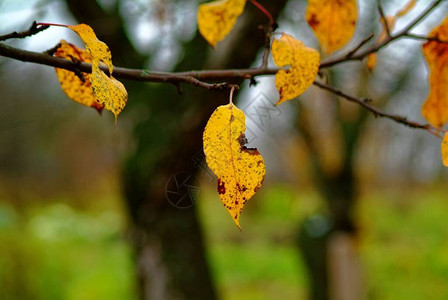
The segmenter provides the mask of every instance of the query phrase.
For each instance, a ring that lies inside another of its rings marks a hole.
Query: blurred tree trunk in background
[[[339,123],[343,146],[342,161],[340,167],[334,172],[326,171],[321,157],[319,157],[318,143],[314,134],[310,133],[311,124],[304,124],[307,119],[316,120],[315,118],[304,117],[303,109],[299,109],[299,130],[308,146],[315,174],[315,180],[317,187],[328,207],[328,216],[314,216],[306,221],[299,229],[299,242],[308,270],[311,285],[310,298],[314,300],[335,299],[329,295],[334,293],[335,285],[330,281],[334,279],[329,272],[331,261],[330,253],[338,253],[331,251],[330,246],[335,233],[354,238],[356,233],[356,225],[353,213],[356,196],[356,183],[353,166],[356,143],[360,135],[360,129],[366,116],[365,112],[360,112],[356,118],[347,121],[343,120]],[[358,289],[353,283],[352,289]]]
[[[169,203],[166,196],[167,182],[180,172],[194,176],[198,170],[194,161],[198,156],[202,157],[202,132],[209,117],[217,106],[228,102],[229,93],[203,90],[197,87],[183,86],[181,96],[175,87],[167,85],[150,85],[137,82],[125,82],[129,95],[129,103],[124,113],[140,112],[139,117],[134,120],[134,136],[136,148],[127,160],[124,169],[124,190],[127,204],[133,224],[133,238],[141,299],[216,299],[216,295],[206,258],[202,234],[195,207],[180,210]],[[176,70],[189,70],[209,68],[244,68],[249,66],[264,43],[264,32],[257,26],[268,22],[266,17],[249,4],[232,35],[228,37],[227,45],[214,52],[199,35],[183,46],[184,55]],[[126,35],[124,25],[117,10],[106,13],[92,0],[67,0],[70,10],[79,21],[90,24],[95,30],[99,38],[108,44],[112,51],[114,64],[129,67],[142,67],[144,58],[136,52]],[[276,18],[287,1],[260,1]]]
[[[314,172],[314,181],[326,205],[327,213],[313,216],[300,225],[298,239],[299,246],[307,266],[311,286],[310,298],[314,300],[322,300],[326,299],[339,300],[363,299],[367,297],[365,289],[363,273],[357,251],[358,229],[354,213],[359,191],[355,162],[360,140],[365,132],[366,122],[369,115],[367,111],[343,101],[339,101],[337,96],[319,90],[317,96],[311,100],[316,101],[325,101],[326,112],[319,111],[313,115],[309,107],[303,103],[299,103],[298,122],[297,126],[304,141],[309,150],[310,159]],[[350,70],[350,80],[349,84],[344,83],[340,78],[343,68],[326,71],[331,85],[346,90],[349,85],[357,84],[351,94],[369,95],[368,87],[373,76],[378,76],[362,67]],[[418,58],[410,56],[407,67],[395,73],[395,82],[388,81],[382,94],[383,99],[376,98],[377,104],[383,104],[401,90],[406,82],[412,80],[410,75],[416,67],[411,62]],[[364,19],[357,25],[363,29],[363,37],[375,32],[375,24],[379,23],[376,2],[366,2]],[[340,160],[336,167],[328,169],[322,154],[322,147],[326,147],[332,151],[336,151]],[[312,128],[318,126],[316,122],[323,114],[327,120],[335,116],[331,124],[325,130],[324,137],[320,136]],[[330,137],[339,139],[339,145],[321,143]]]

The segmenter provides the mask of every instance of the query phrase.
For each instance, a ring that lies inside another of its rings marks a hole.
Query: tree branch
[[[270,37],[276,27],[275,22],[271,21],[265,29],[266,38],[265,49],[262,60],[262,64],[259,68],[191,71],[183,72],[163,72],[115,67],[112,75],[119,79],[125,79],[137,81],[171,83],[179,87],[179,83],[187,83],[207,89],[230,90],[236,86],[227,82],[215,83],[205,82],[210,81],[244,79],[253,80],[255,76],[273,75],[283,68],[268,68],[267,63],[270,50]],[[388,37],[384,40],[373,45],[363,51],[359,51],[366,43],[372,39],[373,35],[365,39],[357,46],[344,56],[322,62],[319,69],[327,68],[347,61],[360,60],[370,54],[378,51],[393,41],[404,38],[433,41],[448,43],[435,37],[428,37],[410,33],[411,29],[428,16],[431,11],[441,4],[443,0],[435,0],[429,7],[403,29],[394,35],[388,30]],[[16,48],[0,43],[0,55],[25,62],[30,62],[64,69],[81,74],[80,72],[91,73],[92,68],[91,64],[52,56],[56,47],[44,53],[32,52]],[[440,138],[439,132],[448,132],[443,129],[409,120],[404,116],[387,113],[370,104],[371,100],[364,98],[360,98],[349,95],[331,86],[315,81],[315,85],[349,101],[353,102],[373,113],[375,117],[383,117],[412,128],[423,129]],[[14,32],[0,37],[0,41],[12,38],[21,38],[33,35],[48,28],[48,26],[39,26],[34,21],[29,29],[20,33]],[[387,30],[389,28],[383,11],[379,3],[379,10]],[[108,67],[100,66],[103,71],[108,75]],[[250,1],[257,6],[257,1]]]
[[[338,96],[355,103],[372,112],[375,117],[383,117],[412,128],[425,130],[441,138],[438,132],[448,132],[441,128],[435,127],[429,124],[424,124],[409,120],[404,116],[387,113],[370,104],[373,100],[366,98],[359,98],[345,93],[340,90],[328,85],[321,83],[315,80],[313,84]]]
[[[352,53],[349,53],[341,57],[327,60],[322,62],[320,66],[321,69],[331,67],[338,64],[350,61],[359,60],[363,59],[370,54],[377,52],[390,43],[401,38],[422,39],[422,37],[410,33],[409,31],[413,28],[433,11],[444,0],[436,0],[424,11],[414,20],[411,22],[400,31],[394,35],[390,35],[384,40],[380,42],[375,44],[371,47],[355,55],[349,55]],[[427,37],[426,40],[432,39],[431,37]]]
[[[231,88],[230,83],[208,83],[203,80],[248,79],[262,75],[271,75],[277,73],[280,68],[260,68],[240,69],[218,70],[209,70],[182,72],[167,73],[163,72],[152,72],[147,70],[143,70],[115,67],[113,72],[113,76],[119,79],[125,79],[137,81],[174,83],[187,83],[208,89],[226,90]],[[55,57],[42,53],[28,51],[16,48],[0,43],[0,56],[8,57],[25,62],[30,62],[65,69],[74,72],[80,71],[87,73],[91,73],[91,64],[83,62],[75,62],[62,58]],[[108,75],[108,68],[102,65],[101,69]]]
[[[391,35],[391,31],[389,26],[388,21],[384,13],[383,9],[381,5],[380,0],[378,0],[378,9],[382,22],[383,20],[385,31],[386,29],[387,36],[390,37]]]
[[[23,38],[31,36],[36,34],[49,28],[49,26],[47,25],[38,26],[36,22],[37,21],[34,21],[28,30],[23,31],[21,32],[17,32],[15,31],[11,33],[5,35],[1,35],[0,37],[0,41],[3,41],[8,39],[19,38]]]

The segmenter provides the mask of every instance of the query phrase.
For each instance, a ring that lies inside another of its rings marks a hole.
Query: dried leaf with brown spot
[[[227,105],[219,106],[214,112],[208,121],[203,134],[203,145],[207,163],[210,168],[218,178],[218,192],[222,202],[234,220],[236,225],[240,228],[239,220],[241,212],[245,204],[255,193],[261,186],[266,172],[264,161],[260,153],[255,149],[245,147],[245,114],[232,103]]]

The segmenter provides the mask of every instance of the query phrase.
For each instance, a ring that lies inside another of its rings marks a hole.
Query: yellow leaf
[[[435,41],[428,41],[423,46],[423,53],[428,65],[429,71],[429,82],[430,86],[429,91],[429,95],[422,108],[422,113],[428,122],[437,127],[442,127],[448,120],[448,44]],[[448,40],[448,17],[446,17],[442,24],[434,29],[429,35],[429,37],[438,38],[445,41]]]
[[[83,80],[73,72],[59,68],[55,68],[62,89],[70,99],[85,106],[92,107],[101,112],[104,107],[96,99],[92,91],[90,78],[91,74],[82,72],[82,76]],[[74,45],[62,40],[61,39],[60,44],[55,53],[56,58],[57,57],[84,62],[91,63],[92,61],[91,55],[84,50],[78,48]]]
[[[239,218],[244,205],[255,193],[261,186],[266,172],[263,158],[256,148],[245,148],[245,118],[244,113],[231,103],[231,104],[219,106],[214,112],[208,121],[203,134],[204,152],[206,156],[206,161],[209,167],[218,178],[218,192],[222,202],[239,228]]]
[[[97,101],[107,109],[114,113],[116,122],[119,113],[124,109],[127,101],[127,92],[123,84],[112,77],[113,67],[110,50],[106,44],[99,40],[97,38],[92,28],[85,24],[80,24],[73,26],[66,26],[78,34],[86,46],[86,50],[92,56],[92,74],[90,78],[92,87],[93,93]],[[100,68],[100,62],[103,62],[108,67],[109,71],[110,77],[105,74]]]
[[[127,102],[127,92],[123,84],[112,77],[109,77],[102,71],[99,68],[96,61],[93,61],[92,65],[92,69],[97,70],[92,73],[92,87],[93,93],[98,102],[104,105],[105,108],[115,114],[115,120],[117,120],[118,115],[124,108]]]
[[[237,19],[243,11],[245,6],[246,0],[221,0],[199,5],[198,13],[198,27],[201,34],[209,43],[213,48],[220,41],[225,38],[235,25]]]
[[[93,60],[97,59],[104,62],[109,69],[109,73],[112,74],[113,70],[112,58],[110,50],[106,44],[98,39],[95,33],[91,27],[85,24],[78,24],[80,25],[66,26],[77,33],[86,46],[87,52],[92,56]]]
[[[353,36],[357,19],[357,5],[356,0],[308,0],[308,6],[306,12],[306,18],[308,23],[314,31],[323,48],[325,53],[330,53],[343,47]]]
[[[441,148],[442,156],[442,161],[444,166],[447,167],[448,167],[448,132],[446,132],[443,139]]]
[[[277,72],[275,80],[276,87],[280,94],[280,98],[276,105],[296,97],[303,93],[313,82],[319,70],[320,56],[318,52],[314,49],[306,47],[301,41],[295,39],[287,34],[282,34],[281,39],[274,39],[272,46],[272,54],[275,64],[280,67],[290,66],[288,70],[281,70]]]

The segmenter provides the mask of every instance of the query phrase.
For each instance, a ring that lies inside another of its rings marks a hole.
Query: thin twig
[[[417,25],[425,18],[439,5],[445,0],[436,0],[424,11],[413,21],[407,26],[406,27],[403,31],[407,33],[411,30]]]
[[[386,31],[388,37],[391,37],[391,31],[386,17],[384,13],[383,9],[381,5],[380,0],[378,0],[378,9],[382,22],[383,20],[384,27]]]
[[[371,35],[359,43],[357,47],[356,47],[347,54],[347,57],[351,57],[352,56],[363,46],[372,39],[374,38],[374,34],[372,33]]]
[[[353,102],[372,112],[375,117],[381,117],[385,118],[390,119],[396,122],[412,128],[418,129],[422,129],[434,134],[440,138],[439,132],[447,132],[444,129],[435,127],[429,124],[424,124],[409,120],[404,116],[387,113],[374,106],[370,104],[373,100],[366,98],[359,98],[345,93],[338,89],[314,80],[313,84],[336,95],[341,97],[351,102]]]
[[[369,54],[377,52],[390,43],[401,38],[421,39],[421,37],[417,38],[409,32],[413,28],[421,21],[431,13],[443,0],[436,0],[424,11],[414,20],[399,32],[393,35],[388,37],[384,40],[375,44],[371,47],[366,49],[355,55],[349,56],[347,54],[340,57],[327,60],[322,62],[319,69],[331,67],[338,64],[350,61],[358,60],[362,60]]]
[[[404,36],[406,37],[419,40],[434,41],[441,43],[448,44],[448,40],[442,40],[437,37],[431,37],[420,35],[409,33],[408,33]]]
[[[270,23],[265,26],[264,27],[265,35],[265,39],[264,50],[262,58],[262,63],[260,67],[261,68],[267,68],[268,64],[269,57],[271,46],[271,38],[272,34],[275,29],[274,24]]]
[[[15,31],[11,33],[3,35],[0,36],[0,41],[2,41],[15,38],[23,38],[31,36],[36,34],[49,28],[49,26],[47,25],[38,26],[38,25],[35,20],[30,27],[30,28],[26,30],[21,32],[17,32]]]
[[[254,0],[249,0],[252,4],[258,8],[261,12],[267,16],[270,22],[270,24],[274,25],[275,23],[275,22],[272,16],[268,10],[262,5],[261,4]]]

